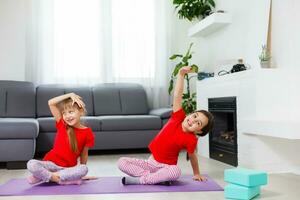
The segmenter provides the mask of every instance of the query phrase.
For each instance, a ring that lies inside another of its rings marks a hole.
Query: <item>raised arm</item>
[[[73,104],[76,103],[77,103],[79,107],[84,107],[85,105],[81,99],[82,98],[74,93],[69,93],[67,94],[66,94],[59,96],[53,98],[48,101],[48,104],[51,112],[56,121],[59,121],[62,116],[62,115],[58,107],[58,103],[59,103],[64,100],[70,98],[73,100]]]
[[[176,82],[174,90],[173,103],[173,112],[175,112],[181,109],[182,107],[182,99],[184,84],[184,77],[187,73],[191,72],[191,67],[187,66],[183,67],[179,70],[179,71]]]

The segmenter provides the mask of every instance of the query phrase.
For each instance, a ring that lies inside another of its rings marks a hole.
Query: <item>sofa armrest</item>
[[[170,118],[172,112],[172,108],[157,108],[159,109],[154,109],[150,110],[149,114],[151,115],[155,115],[160,117],[161,119],[165,119]]]

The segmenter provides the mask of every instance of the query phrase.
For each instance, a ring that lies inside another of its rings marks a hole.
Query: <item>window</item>
[[[121,0],[112,0],[112,59],[113,73],[115,77],[124,78],[153,78],[155,73],[155,31],[154,0],[129,0],[125,1]]]
[[[98,0],[56,0],[54,3],[54,30],[53,28],[54,36],[54,75],[59,79],[70,80],[66,82],[74,82],[71,80],[75,78],[83,80],[93,78],[97,79],[100,75],[101,72],[100,67],[101,58],[100,49],[101,48],[99,28],[100,23],[99,12],[100,5]]]

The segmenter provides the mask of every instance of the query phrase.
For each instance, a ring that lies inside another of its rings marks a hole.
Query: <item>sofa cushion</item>
[[[0,118],[0,139],[30,139],[37,138],[39,131],[39,127],[38,122],[36,119],[22,118]]]
[[[119,91],[118,87],[116,85],[118,84],[105,83],[103,84],[98,84],[93,87],[93,95],[94,101],[95,107],[94,105],[95,114],[96,116],[101,115],[118,115],[122,113],[120,100]]]
[[[100,131],[101,129],[101,123],[97,117],[93,116],[84,116],[80,119],[82,119],[82,123],[86,126],[91,128],[94,131]]]
[[[37,109],[37,117],[51,117],[52,115],[49,108],[48,104],[48,100],[54,97],[65,94],[64,93],[64,89],[60,87],[57,85],[40,85],[42,86],[38,86],[36,90]]]
[[[27,161],[33,158],[35,153],[36,140],[32,138],[30,139],[10,139],[0,140],[0,162],[20,161]],[[10,172],[15,174],[15,171]]]
[[[39,124],[39,128],[40,132],[56,132],[55,121],[53,117],[45,117],[43,118],[39,118],[37,119]]]
[[[34,83],[22,81],[0,81],[0,86],[1,90],[0,95],[1,93],[0,99],[1,97],[0,104],[0,114],[2,117],[31,118],[35,118],[35,88],[33,84]],[[5,106],[5,110],[3,113],[3,102]]]
[[[43,118],[39,118],[37,119],[39,123],[40,131],[41,132],[56,132],[57,130],[55,125],[55,121],[53,117],[45,117]],[[82,123],[86,126],[90,127],[93,131],[100,131],[100,122],[96,117],[88,116],[84,116],[80,119],[82,119]]]
[[[158,130],[162,127],[162,123],[160,118],[156,116],[144,115],[130,115],[126,116],[101,116],[97,117],[101,122],[101,130],[104,131],[118,131],[137,130]]]
[[[0,117],[5,117],[6,97],[6,90],[4,88],[0,88]]]
[[[86,104],[87,114],[88,115],[92,115],[94,114],[92,94],[91,88],[86,86],[80,86],[76,87],[71,85],[50,84],[48,85],[42,85],[38,87],[37,88],[37,116],[40,117],[51,117],[52,115],[49,108],[48,104],[48,100],[54,97],[68,93],[73,92],[77,94],[82,97],[85,104]]]
[[[142,114],[148,114],[149,111],[146,93],[144,89],[141,85],[128,83],[126,84],[122,84],[120,87],[120,96],[121,102],[122,114],[127,115],[131,115],[131,114],[135,115]]]
[[[170,118],[172,112],[172,108],[157,108],[159,109],[154,109],[150,110],[149,114],[151,115],[155,115],[161,117],[159,118],[165,119]]]
[[[132,149],[147,148],[149,144],[157,134],[158,134],[159,130],[132,130],[128,131],[106,131],[96,132],[95,135],[96,135],[95,140],[95,145],[93,149],[101,150],[114,149]]]
[[[148,114],[148,108],[147,97],[145,91],[142,86],[138,84],[128,83],[106,83],[102,84],[95,85],[93,89],[95,109],[95,116],[104,115],[117,115],[126,114],[124,115],[131,114]]]

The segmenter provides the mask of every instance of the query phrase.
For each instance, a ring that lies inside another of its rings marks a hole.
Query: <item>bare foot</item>
[[[39,179],[32,175],[28,177],[27,178],[28,183],[33,184],[35,184],[40,182],[43,181]]]
[[[98,177],[94,176],[85,176],[80,179],[85,180],[94,180],[98,179]]]
[[[52,175],[50,179],[50,181],[58,183],[60,182],[60,177],[58,173],[52,173]]]

